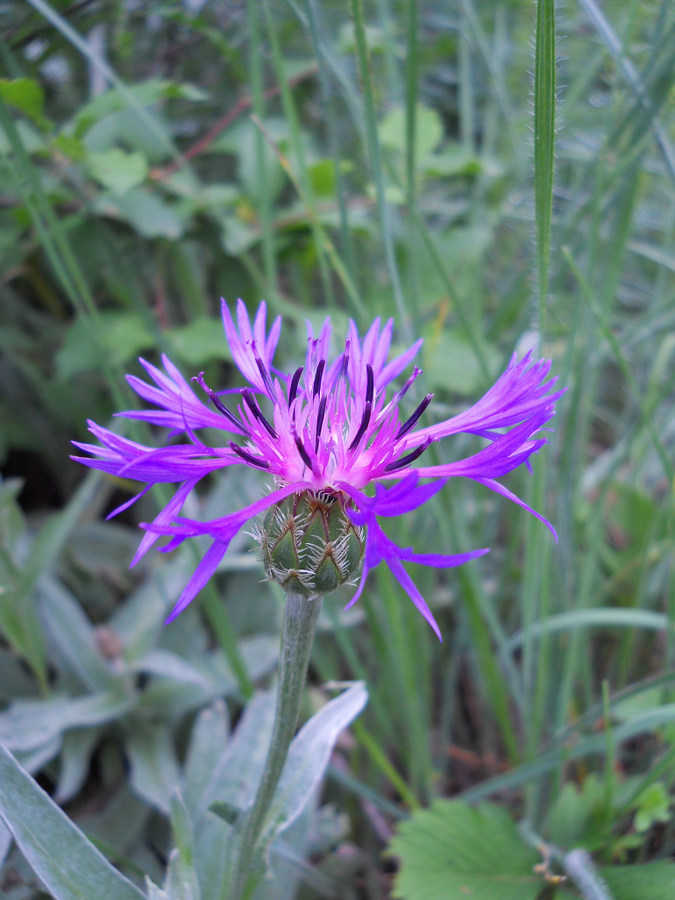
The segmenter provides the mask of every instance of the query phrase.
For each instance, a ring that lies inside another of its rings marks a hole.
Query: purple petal
[[[168,525],[171,521],[181,510],[189,494],[198,482],[194,479],[181,485],[167,505],[159,512],[152,525]],[[159,533],[148,530],[143,537],[130,564],[130,568],[136,565],[140,560],[160,537]]]
[[[440,642],[442,642],[442,636],[438,625],[434,617],[419,591],[416,587],[400,561],[397,559],[387,559],[387,564],[396,578],[413,602],[418,610],[433,629]]]
[[[227,549],[227,545],[214,540],[212,545],[201,560],[172,610],[165,620],[165,625],[171,622],[183,612],[209,580],[215,571]]]
[[[549,521],[542,515],[528,505],[520,498],[500,483],[492,479],[486,479],[476,478],[474,480],[504,497],[510,500],[531,514],[545,525],[551,532],[557,544],[558,537],[555,529]]]

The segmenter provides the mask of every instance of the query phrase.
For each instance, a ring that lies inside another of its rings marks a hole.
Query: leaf
[[[415,134],[416,158],[419,164],[436,148],[443,138],[443,126],[439,114],[434,110],[417,103],[415,118],[416,130]],[[383,145],[402,153],[405,151],[406,135],[406,113],[403,106],[390,111],[381,122],[379,128],[380,138]]]
[[[149,79],[135,85],[126,85],[126,92],[140,104],[144,106],[153,106],[163,99],[168,98],[179,98],[195,101],[207,100],[208,95],[204,90],[196,86],[188,84],[182,84],[162,79]],[[114,88],[96,96],[78,110],[76,118],[77,131],[78,135],[83,133],[94,123],[116,111],[126,111],[129,106],[129,100],[118,90]]]
[[[164,888],[169,900],[200,900],[200,891],[193,861],[193,839],[191,823],[186,807],[178,791],[172,795],[170,808],[172,828],[177,847],[170,855],[166,880]]]
[[[191,815],[195,815],[197,800],[204,790],[219,758],[228,741],[230,729],[227,708],[222,700],[218,699],[211,706],[199,712],[193,727],[184,767],[183,796],[187,807]]]
[[[87,729],[74,729],[66,733],[63,740],[60,756],[60,769],[55,799],[61,804],[71,799],[79,792],[89,775],[91,754],[100,736],[96,729],[91,728]]]
[[[675,864],[669,861],[661,861],[653,863],[606,867],[599,870],[610,891],[613,900],[664,900],[675,896]]]
[[[114,148],[103,152],[88,154],[87,162],[92,176],[116,195],[121,196],[125,194],[132,188],[142,183],[148,175],[148,165],[144,157],[138,152],[129,153],[118,148]]]
[[[112,366],[120,366],[137,357],[141,350],[154,346],[155,338],[142,317],[138,313],[111,312],[99,312],[94,320],[78,317],[66,333],[65,341],[56,355],[57,378],[64,381],[81,372],[96,370],[100,365],[101,354],[104,353]]]
[[[186,363],[198,366],[213,360],[231,360],[232,356],[227,342],[224,338],[222,324],[218,319],[203,316],[194,319],[187,325],[167,330],[164,335],[172,357],[178,356]]]
[[[401,858],[401,868],[396,877],[393,897],[411,900],[493,900],[536,900],[543,887],[542,878],[533,873],[533,868],[540,860],[536,851],[525,843],[506,810],[491,804],[485,804],[475,809],[460,801],[437,800],[429,809],[418,811],[399,826],[398,832],[390,843],[390,851]]]
[[[669,810],[670,804],[670,799],[665,785],[660,781],[650,785],[641,792],[637,799],[637,809],[634,820],[634,828],[639,832],[647,832],[655,823],[666,823],[670,821],[671,817]]]
[[[213,684],[189,662],[171,651],[159,648],[150,651],[132,664],[131,668],[133,671],[156,675],[182,682],[193,683],[207,692],[213,690]]]
[[[131,768],[131,784],[136,793],[162,812],[169,813],[170,798],[179,783],[179,771],[171,729],[167,724],[157,723],[151,726],[135,721],[126,744]]]
[[[233,828],[208,809],[213,802],[227,803],[236,808],[245,808],[252,800],[264,766],[273,722],[275,698],[273,692],[258,693],[248,703],[235,731],[212,768],[201,792],[191,799],[191,809],[195,831],[195,862],[203,898],[220,897],[228,868],[231,864]]]
[[[27,116],[42,129],[48,129],[50,124],[43,114],[44,102],[44,91],[39,83],[29,78],[18,78],[16,79],[0,79],[0,96],[6,103]]]
[[[425,373],[427,384],[453,394],[464,396],[472,396],[479,390],[484,381],[482,369],[469,342],[461,338],[457,333],[445,331],[431,338],[425,348]]]
[[[4,822],[0,816],[0,872],[9,851],[12,841],[12,834],[8,827],[4,823]]]
[[[143,894],[111,864],[25,771],[21,768],[8,750],[0,744],[0,813],[29,864],[56,900],[90,900],[101,897],[107,900],[141,900]]]
[[[53,644],[61,668],[66,670],[81,682],[82,686],[91,691],[111,689],[119,680],[119,673],[115,673],[110,663],[99,650],[95,637],[95,630],[87,618],[80,606],[67,589],[55,579],[45,576],[38,585],[39,606],[38,610],[45,627],[45,632]]]
[[[366,705],[368,694],[363,682],[356,682],[340,695],[329,702],[305,724],[292,742],[276,794],[267,818],[267,823],[263,833],[262,842],[271,839],[275,833],[290,826],[312,799],[323,778],[334,746],[340,734],[360,713]]]
[[[185,217],[180,216],[175,205],[170,205],[157,195],[141,187],[133,187],[122,196],[108,195],[98,197],[93,205],[96,212],[125,222],[143,237],[150,238],[163,237],[175,240],[182,235],[185,225]]]
[[[13,751],[30,751],[40,748],[70,728],[99,725],[120,717],[132,707],[135,701],[134,696],[119,690],[111,690],[79,697],[54,697],[43,700],[19,700],[0,714],[0,741]]]

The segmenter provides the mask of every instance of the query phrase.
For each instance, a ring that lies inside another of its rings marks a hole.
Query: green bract
[[[345,497],[342,493],[304,491],[282,500],[270,508],[257,535],[262,548],[264,567],[269,579],[282,585],[286,591],[291,591],[306,597],[328,594],[344,583],[356,577],[361,567],[365,547],[363,529],[353,524],[345,512]]]

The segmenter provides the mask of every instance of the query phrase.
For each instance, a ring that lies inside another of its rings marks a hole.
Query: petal
[[[194,479],[181,485],[167,505],[159,512],[152,524],[159,525],[169,524],[172,519],[179,513],[186,499],[196,485],[198,480]],[[159,538],[160,534],[147,530],[143,537],[130,564],[130,568],[136,565],[138,562],[148,551]]]
[[[210,579],[227,550],[227,545],[214,540],[212,545],[201,560],[172,610],[165,620],[164,625],[168,624],[183,612]]]
[[[476,478],[474,480],[513,502],[530,513],[540,521],[544,523],[551,532],[557,544],[558,540],[556,531],[552,524],[542,515],[528,505],[520,498],[500,483],[491,479],[482,479]]]
[[[550,369],[551,360],[541,360],[531,364],[529,352],[522,360],[516,361],[514,357],[503,374],[478,402],[463,412],[445,421],[411,433],[406,439],[405,447],[420,446],[427,438],[438,439],[459,433],[482,433],[490,429],[510,427],[543,413],[544,421],[553,415],[555,403],[564,393],[564,389],[553,394],[548,393],[556,382],[555,377],[547,382],[543,381]]]
[[[438,625],[434,617],[419,591],[416,587],[400,561],[396,559],[388,559],[387,564],[394,575],[425,619],[432,628],[437,636],[440,642],[442,642],[442,636]]]

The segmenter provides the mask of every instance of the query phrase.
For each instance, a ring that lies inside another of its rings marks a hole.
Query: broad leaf
[[[488,900],[536,900],[543,887],[542,877],[533,872],[533,867],[541,861],[536,851],[526,844],[506,810],[493,805],[485,804],[475,809],[460,801],[439,800],[428,809],[419,811],[401,825],[390,845],[391,852],[401,858],[401,868],[396,878],[393,896],[405,900]]]
[[[90,154],[88,158],[88,164],[93,177],[114,194],[120,196],[144,181],[148,173],[148,167],[146,159],[138,152],[128,153],[118,148],[114,148],[103,152]]]
[[[29,864],[56,900],[91,900],[96,897],[111,900],[141,900],[143,894],[110,863],[27,773],[19,765],[9,752],[0,744],[0,813]]]
[[[600,869],[600,874],[609,888],[613,900],[664,900],[675,897],[675,864],[669,861],[662,861],[646,864],[639,864],[627,866],[616,866]]]
[[[313,797],[322,780],[335,744],[340,734],[362,711],[368,699],[368,694],[363,682],[357,682],[339,696],[329,702],[305,724],[292,743],[268,818],[264,834],[268,840],[278,831],[287,828],[302,812]]]

